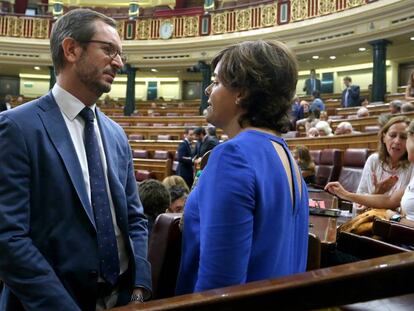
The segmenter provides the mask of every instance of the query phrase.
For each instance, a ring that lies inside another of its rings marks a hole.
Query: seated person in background
[[[327,111],[323,110],[325,111],[321,111],[320,113],[319,120],[322,121],[327,121],[329,124],[328,118],[329,120]]]
[[[22,95],[18,95],[18,97],[16,99],[16,106],[20,105],[24,103],[24,96]]]
[[[180,186],[185,189],[188,195],[190,191],[190,190],[184,179],[180,176],[176,175],[172,175],[164,178],[165,179],[161,182],[167,187],[168,191],[172,186]]]
[[[208,162],[186,202],[184,216],[183,243],[180,270],[177,282],[177,295],[295,274],[306,270],[309,219],[308,192],[298,167],[280,134],[288,130],[288,112],[291,106],[291,100],[295,93],[298,76],[297,63],[293,53],[281,42],[256,40],[244,42],[225,48],[212,61],[215,81],[204,90],[210,101],[206,121],[223,130],[231,139],[225,143],[218,145],[211,154]]]
[[[410,75],[410,77],[407,83],[407,85],[405,95],[405,100],[410,101],[414,101],[414,71],[412,71]]]
[[[335,133],[333,134],[338,135],[353,134],[353,128],[351,124],[351,123],[344,121],[345,122],[340,122],[335,130]]]
[[[311,127],[307,132],[307,137],[315,138],[313,137],[319,137],[319,132],[317,128],[313,127]]]
[[[148,220],[148,235],[150,236],[154,222],[158,215],[164,213],[170,206],[170,196],[169,192],[165,186],[159,181],[154,179],[148,179],[143,181],[138,184],[138,188],[140,199],[144,209],[144,213]]]
[[[318,121],[320,122],[316,123],[315,127],[318,131],[319,133],[319,137],[324,136],[333,136],[331,127],[329,126],[328,122],[324,121]]]
[[[315,164],[313,160],[307,147],[306,146],[298,145],[294,151],[293,155],[298,164],[301,169],[302,175],[304,179],[307,184],[314,183],[315,181]]]
[[[368,117],[369,115],[369,111],[366,107],[362,107],[358,109],[357,112],[357,118]]]
[[[393,116],[393,115],[389,113],[383,113],[379,115],[378,120],[378,125],[379,123],[380,127],[383,127]]]
[[[291,107],[290,115],[291,129],[295,129],[296,127],[296,121],[304,118],[304,115],[303,108],[300,104],[300,100],[298,96],[296,95],[295,94]]]
[[[316,90],[312,92],[312,96],[313,100],[309,108],[310,112],[312,112],[316,110],[323,111],[325,110],[325,107],[324,103],[320,97],[320,92]]]
[[[361,103],[360,105],[364,107],[365,107],[369,105],[369,101],[366,97],[362,97],[361,99]]]
[[[397,114],[401,113],[402,100],[394,100],[392,101],[391,102],[389,106],[391,115],[392,114]]]
[[[171,213],[182,213],[184,208],[185,202],[187,198],[188,193],[185,188],[182,187],[178,185],[175,185],[169,188],[169,192],[171,200],[171,202],[169,208],[164,212]]]
[[[308,117],[304,119],[302,119],[296,122],[297,128],[300,132],[300,127],[304,127],[306,132],[308,129],[315,126],[320,120],[320,110],[316,109],[314,111],[310,113]]]
[[[379,133],[379,146],[378,152],[369,156],[365,164],[359,185],[357,191],[358,194],[390,194],[398,190],[406,187],[414,174],[414,166],[408,162],[406,144],[407,135],[406,131],[410,121],[407,117],[399,116],[390,119],[381,129]],[[355,207],[361,209],[359,205]]]
[[[401,212],[403,216],[402,223],[412,226],[414,225],[414,177],[412,177],[410,181],[404,186],[402,185],[390,193],[384,194],[379,194],[371,195],[351,193],[345,190],[339,182],[331,182],[326,185],[325,190],[338,196],[343,199],[363,205],[378,209],[386,209],[395,210],[401,205]],[[408,153],[407,158],[411,165],[412,166],[414,162],[414,120],[409,125],[406,134],[408,133],[407,144],[407,149]],[[395,213],[390,211],[391,212],[386,213],[386,218],[390,218]]]
[[[401,107],[401,112],[403,113],[410,112],[414,111],[414,104],[409,102],[405,102],[407,103],[403,103]]]
[[[12,96],[10,95],[6,95],[2,101],[0,103],[0,112],[12,109],[12,105],[11,104],[12,100]]]

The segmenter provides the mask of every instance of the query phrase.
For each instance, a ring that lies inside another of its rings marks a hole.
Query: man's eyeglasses
[[[112,44],[112,43],[104,41],[96,40],[90,40],[86,41],[79,41],[80,43],[84,43],[86,44],[91,43],[95,43],[104,44],[105,46],[106,47],[102,48],[106,55],[107,55],[113,59],[114,59],[119,55],[123,63],[125,64],[127,60],[127,56],[118,50],[119,49]]]

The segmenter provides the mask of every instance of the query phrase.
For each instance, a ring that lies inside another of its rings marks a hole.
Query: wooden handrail
[[[322,308],[372,300],[406,294],[414,292],[414,284],[412,280],[412,273],[414,269],[414,252],[409,252],[327,268],[312,271],[291,276],[255,282],[192,294],[180,296],[112,309],[112,311],[157,310],[246,310],[250,309],[257,310],[298,310]]]

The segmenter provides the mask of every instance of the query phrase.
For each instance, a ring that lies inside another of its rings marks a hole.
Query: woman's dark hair
[[[251,126],[267,128],[279,132],[286,132],[289,128],[289,121],[288,112],[295,93],[298,76],[297,69],[297,62],[294,55],[283,43],[275,41],[247,41],[226,48],[217,54],[212,61],[212,66],[215,68],[220,61],[220,69],[218,76],[222,83],[227,87],[242,92],[243,96],[239,104],[247,112],[240,117],[239,122],[241,127]]]

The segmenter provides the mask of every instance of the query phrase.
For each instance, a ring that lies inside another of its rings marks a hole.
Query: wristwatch
[[[141,293],[137,294],[133,293],[131,296],[131,297],[130,301],[133,302],[139,302],[143,303],[144,302],[144,298],[142,294]]]
[[[390,219],[392,221],[396,222],[400,222],[401,218],[401,215],[399,214],[395,214],[391,216]]]

